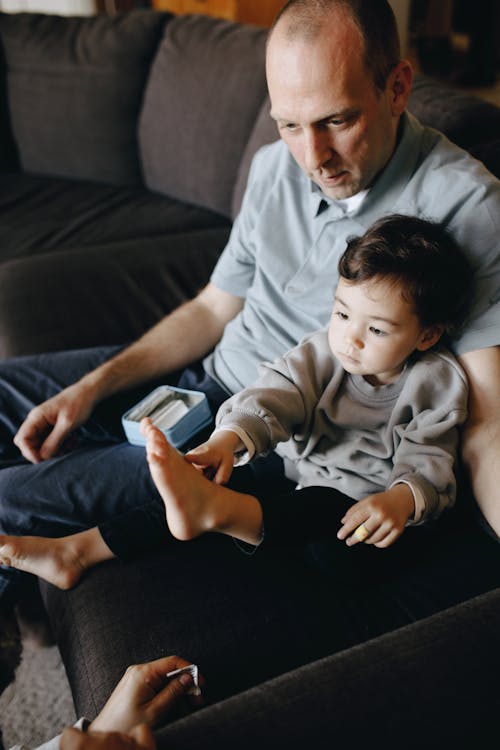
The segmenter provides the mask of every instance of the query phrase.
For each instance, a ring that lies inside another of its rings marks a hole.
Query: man
[[[453,345],[470,380],[470,415],[463,437],[463,453],[480,509],[492,535],[500,533],[500,503],[497,498],[499,429],[500,321],[498,309],[500,185],[480,164],[405,113],[412,80],[411,65],[400,59],[395,21],[386,0],[292,0],[284,7],[271,32],[267,52],[267,73],[272,109],[282,140],[262,150],[254,161],[242,210],[209,285],[194,299],[171,314],[133,345],[109,358],[110,351],[49,355],[3,366],[11,398],[19,404],[18,418],[40,399],[39,393],[17,395],[37,367],[44,392],[56,394],[30,411],[15,437],[15,443],[29,464],[14,465],[0,472],[3,529],[17,535],[30,532],[25,503],[33,505],[36,532],[51,536],[73,535],[60,540],[23,537],[1,537],[0,554],[7,565],[38,574],[63,588],[74,584],[87,566],[114,556],[129,557],[167,535],[163,514],[141,451],[125,444],[108,430],[109,415],[121,413],[113,399],[125,391],[178,370],[216,350],[204,360],[204,372],[184,371],[180,384],[206,390],[214,409],[227,396],[253,381],[258,362],[281,354],[308,332],[327,324],[336,280],[336,264],[348,237],[361,233],[379,216],[394,212],[414,214],[445,223],[477,268],[471,317],[463,336]],[[467,583],[454,579],[454,591],[434,591],[427,613],[499,584],[488,559],[473,565]],[[58,455],[70,433],[81,425],[77,437],[85,447]],[[500,556],[492,540],[484,533],[475,547]],[[3,588],[6,593],[14,577],[12,569],[3,572]],[[23,512],[19,509],[22,486]]]

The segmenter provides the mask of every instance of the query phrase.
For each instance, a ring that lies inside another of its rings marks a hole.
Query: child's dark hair
[[[347,247],[339,262],[339,273],[347,281],[364,282],[377,277],[389,278],[401,286],[402,297],[414,306],[417,317],[424,328],[441,323],[449,335],[456,335],[466,315],[471,294],[472,269],[468,261],[454,240],[439,224],[410,216],[390,215],[379,220],[366,231],[364,235],[349,240]]]

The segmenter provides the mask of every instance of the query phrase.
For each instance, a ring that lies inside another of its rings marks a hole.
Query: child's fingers
[[[140,430],[141,434],[146,437],[152,425],[151,419],[147,417],[144,418],[140,420]]]
[[[402,532],[401,530],[394,528],[379,541],[373,543],[378,548],[387,548],[392,544],[398,539]]]
[[[187,452],[184,456],[185,460],[191,463],[195,463],[199,466],[206,466],[210,460],[211,451],[207,444],[203,443]]]
[[[228,461],[222,460],[215,474],[214,481],[218,484],[227,484],[231,476],[233,467],[233,461]]]

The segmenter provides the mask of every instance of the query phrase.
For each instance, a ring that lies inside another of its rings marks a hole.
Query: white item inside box
[[[135,407],[129,414],[127,418],[128,420],[140,422],[144,417],[149,417],[154,425],[160,429],[168,429],[178,422],[189,410],[193,406],[200,400],[196,395],[178,393],[178,392],[166,389],[162,389],[153,392]]]

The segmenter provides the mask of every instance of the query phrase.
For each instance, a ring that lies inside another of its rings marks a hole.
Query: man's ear
[[[410,94],[413,77],[413,72],[411,64],[405,60],[401,60],[391,73],[388,83],[389,92],[391,97],[391,104],[393,116],[397,117],[401,116],[406,107]]]
[[[420,351],[425,351],[429,349],[437,343],[443,334],[445,329],[445,326],[441,324],[437,324],[425,329],[421,335],[419,342],[417,345],[416,349]]]

